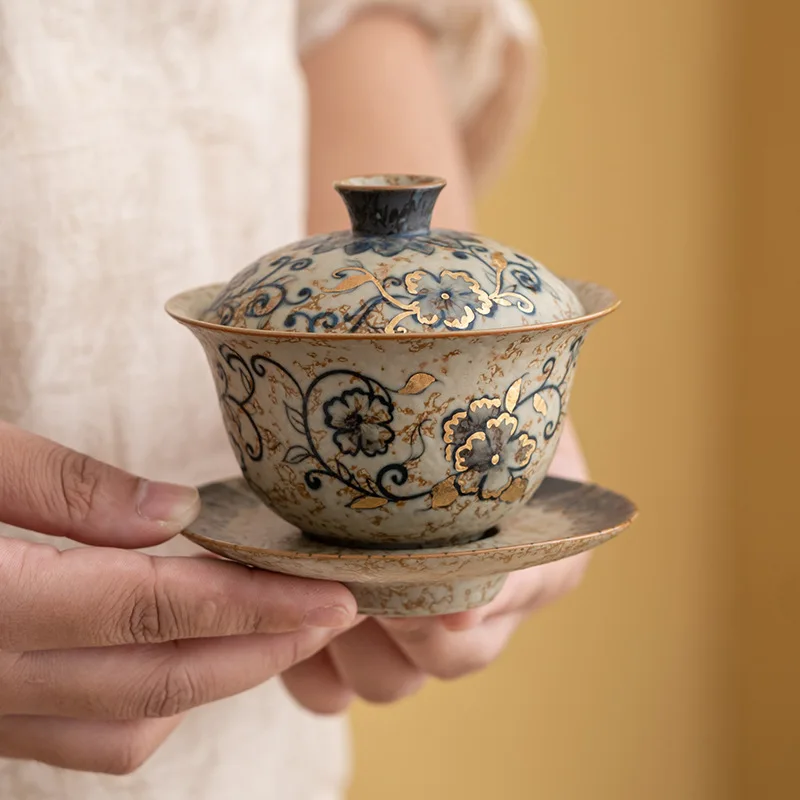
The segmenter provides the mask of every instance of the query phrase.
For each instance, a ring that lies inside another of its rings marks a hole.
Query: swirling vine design
[[[252,374],[246,362],[237,352],[227,345],[221,345],[218,350],[221,360],[216,363],[216,370],[221,386],[219,397],[220,404],[223,414],[232,424],[227,427],[229,439],[237,455],[241,470],[246,471],[247,463],[246,457],[255,462],[262,460],[264,449],[262,435],[248,407],[254,397],[256,385]],[[231,373],[238,376],[242,385],[241,397],[236,397],[231,388]]]
[[[261,354],[254,355],[247,361],[228,345],[220,345],[219,350],[221,360],[216,367],[221,383],[220,402],[228,417],[234,424],[230,438],[239,456],[241,469],[247,470],[245,455],[253,461],[260,461],[263,456],[263,438],[253,416],[253,403],[257,378],[265,377],[270,366],[284,375],[300,395],[300,407],[284,401],[284,410],[289,424],[303,439],[303,444],[290,445],[283,458],[283,462],[296,466],[310,460],[312,466],[304,473],[304,481],[310,490],[321,489],[323,478],[330,478],[352,490],[357,496],[348,504],[354,508],[376,508],[389,502],[417,499],[426,495],[427,491],[399,494],[391,487],[402,487],[409,479],[408,465],[422,457],[426,446],[423,429],[429,420],[423,419],[417,422],[411,431],[408,457],[402,462],[383,465],[374,477],[368,474],[358,475],[339,459],[326,459],[315,443],[309,420],[311,412],[310,398],[323,382],[336,378],[351,379],[352,388],[331,397],[324,404],[327,428],[341,453],[353,453],[336,437],[344,432],[351,439],[356,433],[362,443],[361,452],[368,456],[386,452],[373,445],[376,428],[390,430],[392,440],[396,433],[369,415],[376,404],[382,409],[387,422],[393,419],[395,406],[392,394],[421,394],[436,380],[426,373],[414,373],[400,389],[392,391],[377,380],[351,369],[335,369],[322,372],[304,389],[291,372],[276,360]],[[231,392],[230,380],[223,363],[240,376],[243,389],[242,396],[238,397]],[[337,404],[342,405],[347,413],[338,427],[329,409]],[[353,397],[363,397],[363,407],[351,407]],[[248,440],[248,436],[255,438],[255,444]]]
[[[434,419],[420,417],[411,428],[406,459],[368,469],[371,460],[386,455],[397,438],[395,395],[420,395],[438,380],[427,372],[416,372],[395,390],[359,371],[342,368],[323,371],[304,388],[290,370],[271,357],[259,353],[246,359],[227,344],[218,346],[219,402],[228,421],[229,437],[246,475],[249,462],[260,462],[264,455],[264,437],[253,415],[261,410],[256,401],[257,381],[266,377],[271,369],[281,374],[296,392],[300,402],[283,400],[283,408],[289,425],[301,439],[287,447],[282,462],[295,467],[306,465],[302,480],[311,491],[321,490],[324,480],[336,481],[354,494],[347,506],[356,509],[375,509],[390,503],[428,498],[433,509],[450,506],[459,496],[476,495],[479,500],[513,502],[523,495],[527,487],[526,471],[540,443],[535,431],[524,425],[519,411],[529,404],[544,421],[540,434],[545,442],[554,436],[562,419],[566,385],[583,341],[580,335],[571,341],[563,374],[556,380],[556,355],[545,360],[538,384],[522,396],[523,375],[508,386],[502,396],[474,396],[465,407],[446,412],[440,424],[442,451],[450,474],[431,487],[411,492],[397,491],[410,482],[410,467],[426,453],[426,439],[432,436]],[[337,450],[336,458],[324,456],[310,426],[310,415],[317,410],[323,416],[326,433]],[[333,379],[348,387],[323,396],[323,402],[312,407],[311,398]],[[360,469],[355,471],[342,461],[344,456],[359,457]]]
[[[574,338],[570,343],[567,360],[562,377],[555,383],[553,376],[557,361],[556,356],[550,356],[545,362],[542,369],[543,378],[539,385],[520,400],[520,404],[532,402],[535,410],[549,417],[544,426],[543,435],[545,440],[551,439],[555,434],[563,416],[564,394],[566,384],[569,376],[575,367],[580,350],[585,337],[581,335]],[[552,392],[557,400],[559,406],[554,420],[544,395],[548,390]]]
[[[339,332],[404,333],[411,322],[430,330],[472,330],[481,318],[494,318],[499,309],[513,307],[533,321],[537,314],[536,295],[545,291],[560,301],[559,289],[542,280],[538,263],[523,254],[492,249],[479,237],[454,231],[437,229],[424,234],[381,236],[358,236],[346,231],[310,238],[297,243],[289,254],[257,261],[238,274],[204,311],[203,319],[223,325],[261,329],[274,327],[311,333],[335,331]],[[413,268],[381,277],[354,257],[367,253],[412,263]],[[331,284],[319,283],[318,256],[340,249],[346,257],[344,264],[328,273],[332,266],[320,264],[325,278],[332,277]],[[374,292],[358,294],[351,307],[325,308],[328,297],[349,294],[360,287],[372,285]],[[378,312],[383,308],[395,312],[384,317]],[[439,256],[451,256],[443,262]]]
[[[493,250],[481,243],[480,239],[450,231],[437,231],[427,236],[405,237],[375,237],[354,239],[346,234],[318,244],[312,252],[326,252],[334,247],[342,247],[349,256],[372,249],[382,255],[388,254],[387,247],[391,246],[391,256],[409,248],[429,256],[437,251],[448,251],[453,257],[462,261],[477,260],[485,269],[491,289],[486,288],[471,271],[447,269],[415,269],[393,279],[392,285],[380,279],[357,260],[351,258],[344,267],[333,272],[332,277],[340,279],[339,283],[323,291],[329,294],[346,293],[371,282],[378,293],[359,308],[368,305],[370,311],[382,302],[398,311],[380,330],[384,333],[408,333],[405,321],[411,319],[432,329],[471,330],[479,317],[493,318],[499,307],[513,306],[526,315],[536,315],[536,307],[531,297],[519,292],[520,286],[533,295],[544,290],[536,261],[517,253],[511,260],[498,250]]]
[[[243,326],[245,317],[257,319],[259,328],[265,327],[273,313],[278,309],[285,306],[298,306],[308,301],[314,293],[312,287],[302,286],[293,297],[289,292],[292,273],[302,272],[314,263],[314,259],[310,257],[295,258],[290,255],[283,255],[270,262],[268,272],[251,283],[247,283],[259,270],[260,262],[255,262],[235,276],[225,289],[208,307],[204,313],[205,319],[213,319],[221,325],[234,326]],[[248,300],[248,295],[254,295]]]

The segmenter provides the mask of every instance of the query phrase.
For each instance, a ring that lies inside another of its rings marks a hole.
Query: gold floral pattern
[[[309,382],[264,352],[253,352],[240,341],[241,352],[226,344],[218,345],[216,369],[220,399],[232,443],[246,477],[282,452],[279,469],[286,475],[301,473],[307,500],[319,493],[321,510],[333,484],[338,500],[376,525],[384,525],[397,508],[413,503],[422,509],[450,509],[457,516],[474,501],[483,508],[476,516],[492,517],[501,507],[523,501],[538,487],[542,467],[561,420],[569,380],[583,336],[557,333],[544,350],[546,355],[558,340],[558,352],[539,360],[535,370],[515,370],[517,377],[497,395],[466,393],[462,400],[444,394],[453,377],[464,374],[447,362],[455,358],[470,366],[472,356],[457,349],[439,361],[440,369],[423,360],[411,349],[419,371],[403,375],[392,369],[397,382],[384,383],[385,363],[373,363],[368,373],[340,365],[341,358],[316,363]],[[262,383],[281,388],[285,418],[279,435],[258,423],[264,411],[256,396]],[[528,350],[513,343],[500,360],[525,357]],[[345,539],[338,530],[332,538]]]
[[[458,473],[457,483],[464,494],[479,494],[482,500],[500,498],[511,485],[515,471],[527,466],[536,448],[536,442],[524,433],[514,438],[518,423],[517,418],[504,411],[499,417],[487,420],[485,429],[471,434],[467,440],[455,453],[455,468]]]
[[[415,315],[419,323],[436,327],[441,324],[449,328],[462,330],[468,328],[475,318],[476,313],[485,315],[491,311],[492,303],[488,295],[474,278],[466,272],[445,269],[437,276],[426,270],[419,270],[405,276],[405,286],[410,295],[420,298],[414,302],[416,309]]]
[[[274,250],[242,270],[217,292],[203,311],[203,321],[239,328],[310,333],[397,334],[505,329],[580,318],[585,311],[570,286],[533,259],[492,239],[472,233],[431,227],[433,208],[445,181],[428,176],[369,176],[336,182],[335,187],[347,207],[351,229],[307,238]]]
[[[540,381],[522,397],[524,375],[508,385],[502,397],[485,395],[468,399],[465,408],[437,407],[440,392],[431,394],[424,413],[418,413],[410,425],[398,426],[396,398],[422,395],[441,379],[423,370],[409,375],[400,388],[390,388],[371,375],[343,367],[320,371],[306,387],[281,363],[261,353],[246,357],[226,345],[220,345],[217,368],[223,408],[232,425],[228,431],[244,472],[265,457],[265,444],[250,407],[259,381],[272,370],[287,379],[299,400],[283,401],[287,421],[301,438],[287,447],[281,463],[303,470],[305,486],[314,493],[322,489],[323,481],[333,481],[353,494],[346,507],[363,512],[372,511],[394,504],[426,499],[429,509],[450,508],[459,498],[473,497],[481,501],[516,503],[535,487],[533,457],[542,441],[545,445],[554,436],[561,414],[562,390],[579,348],[580,337],[570,340],[564,377],[557,384],[551,380],[556,361],[552,355],[542,366]],[[419,465],[432,463],[424,458],[437,416],[441,421],[439,445],[445,477],[426,482],[418,476]],[[339,453],[333,459],[320,449],[321,439],[313,433],[310,418],[312,396],[319,394],[325,431]],[[534,422],[528,415],[524,424],[518,409],[530,404],[538,416],[537,434],[522,429]],[[245,396],[233,394],[230,373],[237,375]],[[555,400],[553,416],[543,396],[546,392]],[[407,452],[397,460],[396,442]],[[339,390],[330,393],[329,387],[339,385]],[[362,459],[379,462],[373,467]]]
[[[519,418],[513,414],[519,398],[521,383],[519,379],[510,387],[503,401],[498,397],[483,397],[472,400],[466,410],[458,410],[442,424],[446,459],[452,463],[455,473],[434,494],[433,502],[436,507],[445,507],[455,501],[457,495],[476,495],[482,500],[504,500],[512,502],[524,494],[527,483],[525,477],[519,474],[529,465],[537,446],[536,439],[520,429]]]
[[[401,323],[411,319],[433,330],[442,327],[453,330],[470,330],[478,316],[492,316],[498,307],[514,305],[525,314],[536,313],[532,300],[516,291],[503,290],[503,275],[509,263],[502,252],[492,252],[487,264],[494,272],[495,278],[492,291],[487,291],[474,276],[466,271],[443,269],[437,274],[425,269],[415,270],[397,279],[395,284],[402,286],[408,299],[393,294],[387,287],[387,282],[381,280],[356,260],[349,260],[346,266],[331,274],[340,281],[332,288],[322,290],[327,294],[347,293],[370,282],[379,292],[379,299],[400,311],[386,323],[381,332],[389,334],[409,332]]]

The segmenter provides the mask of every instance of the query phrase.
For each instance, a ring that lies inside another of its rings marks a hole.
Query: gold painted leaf
[[[458,492],[455,487],[455,476],[450,476],[433,487],[432,494],[432,508],[445,508],[451,505],[458,497]]]
[[[357,498],[349,504],[349,508],[360,509],[372,509],[381,507],[387,504],[388,500],[385,498],[370,496],[362,496]]]
[[[506,502],[515,502],[521,499],[524,495],[527,488],[527,479],[520,477],[518,477],[513,480],[511,484],[501,495],[500,500]]]
[[[519,379],[513,383],[507,392],[505,398],[505,407],[509,413],[513,412],[518,402],[521,390],[522,379]]]
[[[331,289],[326,289],[327,292],[346,292],[358,287],[368,282],[374,282],[373,276],[367,273],[360,273],[351,275],[343,279],[335,286]]]
[[[411,376],[403,387],[398,392],[398,394],[407,395],[415,395],[422,392],[437,380],[435,377],[427,373],[419,372]]]
[[[543,397],[539,394],[535,394],[533,398],[533,404],[536,411],[543,415],[546,415],[548,411],[547,405]]]

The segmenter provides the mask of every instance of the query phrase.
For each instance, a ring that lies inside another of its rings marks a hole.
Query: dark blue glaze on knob
[[[443,179],[429,176],[405,175],[377,175],[337,181],[334,186],[343,199],[349,212],[353,234],[360,236],[375,236],[410,235],[426,233],[430,230],[433,209],[439,194],[446,184]]]

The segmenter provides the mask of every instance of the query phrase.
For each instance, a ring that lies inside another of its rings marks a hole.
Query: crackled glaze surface
[[[203,345],[214,375],[223,418],[245,478],[262,499],[289,522],[320,538],[342,542],[372,542],[377,546],[428,546],[468,540],[481,534],[530,497],[543,480],[560,435],[581,345],[593,320],[589,318],[538,330],[492,334],[433,337],[297,337],[192,323],[195,315],[215,289],[211,287],[177,297],[169,310],[189,326]],[[603,314],[613,302],[608,292],[594,286],[573,284],[588,310]]]
[[[201,314],[205,321],[241,328],[340,333],[394,333],[492,329],[523,326],[579,317],[585,312],[571,289],[540,263],[493,240],[473,234],[429,228],[434,201],[445,183],[438,179],[409,176],[386,176],[373,179],[353,179],[337,184],[349,211],[354,229],[310,238],[274,251],[242,270],[214,297]]]
[[[344,582],[356,596],[362,614],[404,616],[451,613],[489,603],[502,586],[506,573],[571,556],[607,541],[629,525],[637,514],[634,505],[625,497],[595,485],[548,478],[537,493],[518,513],[500,525],[497,531],[481,540],[448,548],[432,548],[408,550],[369,550],[331,546],[308,539],[301,532],[266,508],[241,478],[202,487],[202,513],[184,535],[208,550],[244,564],[296,576]]]

